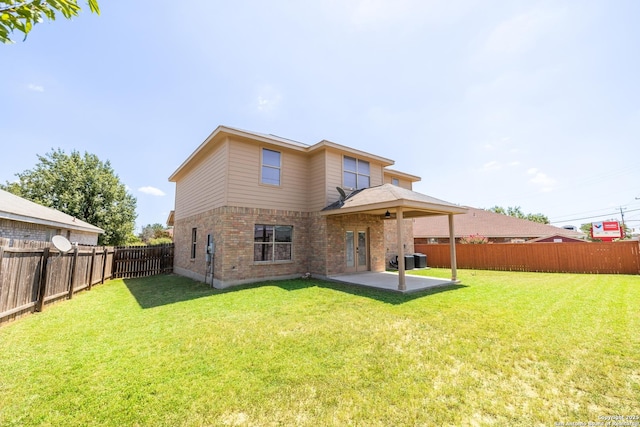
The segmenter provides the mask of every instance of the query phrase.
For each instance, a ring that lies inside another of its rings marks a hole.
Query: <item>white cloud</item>
[[[546,174],[540,171],[536,168],[531,168],[526,172],[533,177],[528,181],[537,186],[541,192],[550,192],[555,188],[556,184],[556,180],[550,177]]]
[[[43,92],[45,91],[44,86],[31,83],[26,87],[31,91],[38,92]]]
[[[509,164],[509,166],[518,166],[520,165],[520,161],[514,160],[516,161],[511,161]]]
[[[258,111],[263,112],[271,112],[277,109],[281,102],[282,96],[280,92],[271,86],[268,85],[261,88],[258,95],[256,105]]]
[[[502,166],[499,162],[494,160],[486,163],[482,165],[481,171],[489,171],[498,170],[502,168]]]
[[[165,193],[161,190],[157,188],[149,186],[144,186],[146,187],[141,187],[137,190],[143,193],[155,196],[165,196]]]

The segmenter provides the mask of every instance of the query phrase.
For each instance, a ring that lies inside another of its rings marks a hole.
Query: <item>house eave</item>
[[[4,212],[0,212],[0,219],[5,219],[14,221],[47,226],[55,228],[60,228],[91,233],[98,234],[102,234],[106,231],[96,226],[86,227],[79,225],[71,224],[63,222],[42,219]]]
[[[335,209],[321,211],[320,214],[324,216],[329,216],[357,214],[379,215],[384,216],[387,211],[394,217],[398,208],[402,209],[404,218],[412,218],[428,216],[436,216],[453,214],[454,215],[466,213],[466,209],[461,207],[445,206],[427,203],[416,203],[415,201],[403,200],[395,200],[359,206],[345,206]]]
[[[345,153],[351,154],[357,157],[377,162],[383,165],[383,167],[391,166],[395,163],[393,160],[356,149],[339,144],[326,140],[322,140],[322,141],[308,148],[306,151],[310,153],[316,151],[324,149],[331,149]]]

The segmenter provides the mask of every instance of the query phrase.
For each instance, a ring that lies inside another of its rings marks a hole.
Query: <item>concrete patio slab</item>
[[[418,292],[432,288],[451,285],[459,283],[459,282],[446,279],[422,276],[406,275],[406,290],[398,290],[399,277],[397,273],[384,271],[386,272],[365,272],[330,276],[329,279],[338,282],[353,284],[387,290],[402,293],[409,293]]]

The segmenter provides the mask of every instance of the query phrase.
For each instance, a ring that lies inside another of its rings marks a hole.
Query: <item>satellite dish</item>
[[[337,190],[340,194],[340,200],[343,201],[347,198],[345,191],[340,187],[336,187]]]
[[[70,251],[72,248],[72,246],[68,239],[61,235],[57,235],[52,237],[51,241],[53,245],[56,249],[62,253],[66,253]]]

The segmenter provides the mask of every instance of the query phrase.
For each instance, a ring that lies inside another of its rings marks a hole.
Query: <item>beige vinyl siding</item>
[[[340,195],[335,187],[344,187],[343,180],[343,156],[341,152],[330,150],[326,150],[326,163],[325,167],[326,179],[326,190],[327,198],[325,206],[338,200]]]
[[[393,178],[398,179],[398,183],[399,187],[407,189],[412,190],[412,182],[406,179],[403,179],[398,177],[387,175],[385,173],[384,183],[392,184],[392,180]]]
[[[370,186],[372,187],[381,185],[385,182],[383,180],[384,168],[381,164],[371,163],[370,174]]]
[[[277,147],[232,139],[229,145],[228,205],[232,206],[301,211],[308,211],[307,198],[307,183],[309,179],[308,161],[305,154],[287,150]],[[261,167],[261,151],[263,147],[281,153],[281,173],[279,186],[262,184],[260,179]]]
[[[330,204],[327,199],[327,181],[325,173],[326,165],[326,155],[325,151],[314,153],[309,160],[309,184],[308,199],[309,209],[312,211],[318,211]]]
[[[228,143],[224,142],[218,145],[214,151],[190,169],[188,174],[179,180],[176,184],[175,219],[182,219],[202,212],[220,207],[225,205],[226,185],[226,172],[228,152]]]

